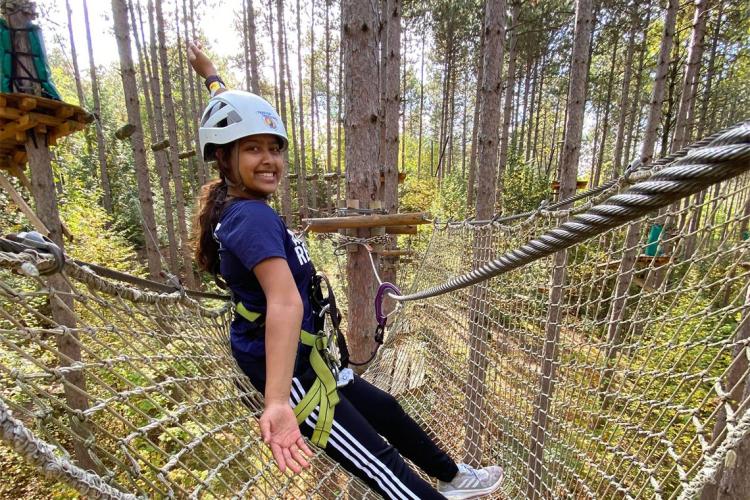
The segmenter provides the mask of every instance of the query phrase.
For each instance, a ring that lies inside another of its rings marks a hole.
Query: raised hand
[[[216,68],[208,56],[201,50],[202,48],[200,42],[189,42],[187,48],[188,60],[195,71],[204,79],[209,76],[218,74]]]

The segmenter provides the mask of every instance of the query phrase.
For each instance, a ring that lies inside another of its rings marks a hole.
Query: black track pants
[[[408,458],[429,475],[449,482],[457,472],[456,464],[448,455],[438,448],[413,419],[407,415],[393,397],[358,376],[349,385],[339,390],[340,402],[335,406],[334,422],[325,452],[388,499],[443,499],[433,487],[411,470],[402,457]],[[294,378],[292,390],[292,402],[296,405],[305,393],[301,382]],[[301,427],[304,435],[310,436],[317,420],[317,412],[313,412]]]
[[[333,427],[325,450],[327,454],[386,498],[399,499],[443,499],[432,486],[411,470],[402,457],[406,457],[430,476],[445,481],[450,481],[458,471],[455,462],[433,442],[414,420],[405,413],[394,397],[355,375],[353,382],[339,390],[340,401],[335,407]],[[239,364],[258,390],[264,391],[265,366],[257,362],[250,364],[236,356]],[[292,380],[291,404],[295,405],[302,399],[314,379],[309,372]],[[300,427],[303,434],[309,439],[318,418],[315,410]]]

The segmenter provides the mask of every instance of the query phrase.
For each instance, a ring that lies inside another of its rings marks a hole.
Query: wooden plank
[[[418,234],[418,226],[414,225],[408,225],[404,226],[386,226],[386,234]]]
[[[75,113],[75,109],[71,106],[62,106],[55,112],[55,116],[59,118],[66,119],[74,115]]]
[[[339,229],[352,228],[366,228],[390,226],[406,226],[430,223],[429,214],[425,212],[415,212],[417,213],[381,214],[359,216],[324,218],[312,218],[303,220],[303,225],[309,226],[308,230],[314,232],[334,232]]]
[[[0,173],[0,185],[10,196],[14,202],[31,223],[37,231],[45,236],[49,236],[50,232],[29,206],[20,194],[15,189],[9,180],[4,174]]]
[[[19,108],[23,110],[28,111],[36,108],[38,103],[37,99],[34,97],[25,97],[20,100],[19,104]]]

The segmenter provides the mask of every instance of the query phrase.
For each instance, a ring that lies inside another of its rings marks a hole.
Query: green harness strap
[[[299,425],[318,407],[319,411],[317,422],[310,442],[324,449],[330,436],[333,420],[334,410],[339,401],[336,379],[333,374],[327,357],[328,337],[324,334],[313,334],[301,329],[300,338],[301,343],[312,348],[309,361],[317,377],[303,399],[295,406],[294,412]],[[236,305],[236,312],[249,321],[254,322],[261,317],[260,313],[249,310],[239,301]]]

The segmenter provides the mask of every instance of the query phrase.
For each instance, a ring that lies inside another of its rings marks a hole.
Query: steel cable
[[[635,219],[684,197],[694,194],[717,182],[729,179],[750,170],[750,121],[745,121],[688,149],[685,154],[644,181],[634,184],[625,192],[612,196],[600,204],[521,246],[465,274],[451,278],[442,284],[409,294],[390,297],[400,302],[423,299],[451,292],[480,282],[521,267],[533,261],[547,256]]]

